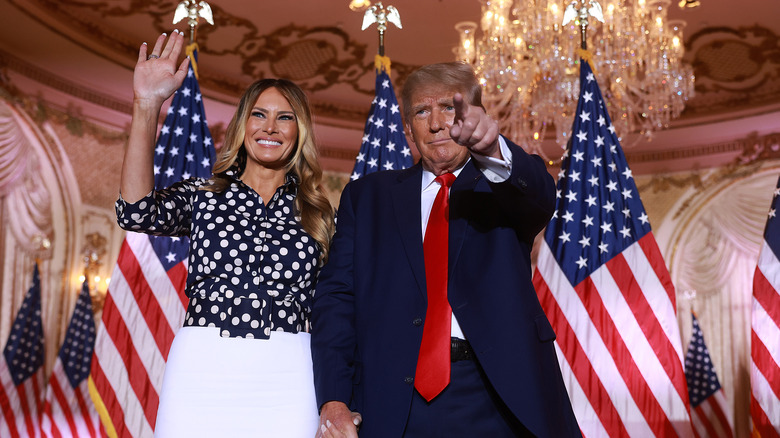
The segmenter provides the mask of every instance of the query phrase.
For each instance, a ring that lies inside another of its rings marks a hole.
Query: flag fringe
[[[384,70],[390,77],[391,73],[391,63],[390,58],[386,56],[382,56],[377,54],[375,57],[375,68],[379,74]]]
[[[192,67],[196,79],[199,79],[197,61],[194,55],[194,51],[199,50],[198,43],[192,43],[186,46],[185,51],[187,55],[190,59],[190,64]]]
[[[89,394],[98,413],[102,424],[109,438],[117,438],[118,436],[112,420],[91,376],[90,375],[88,382]]]

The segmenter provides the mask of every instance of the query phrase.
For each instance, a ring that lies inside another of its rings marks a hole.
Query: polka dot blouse
[[[227,171],[232,182],[224,192],[218,193],[198,189],[209,183],[206,179],[192,178],[175,184],[167,189],[153,192],[137,202],[128,204],[120,197],[116,204],[118,224],[125,230],[157,235],[190,236],[189,265],[187,283],[188,307],[183,326],[219,327],[221,336],[268,339],[271,331],[299,332],[308,330],[313,288],[318,272],[319,245],[302,227],[294,205],[298,182],[295,176],[288,175],[285,184],[277,189],[267,206],[257,193],[238,179],[232,171]]]

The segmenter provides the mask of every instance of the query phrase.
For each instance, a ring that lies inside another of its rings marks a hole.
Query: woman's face
[[[261,93],[251,110],[250,115],[246,123],[244,145],[247,151],[248,165],[253,162],[267,168],[276,169],[284,167],[297,142],[298,130],[296,115],[287,99],[275,88],[271,87]]]

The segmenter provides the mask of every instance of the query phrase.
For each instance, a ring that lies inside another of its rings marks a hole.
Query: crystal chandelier
[[[549,129],[554,127],[557,143],[564,147],[568,141],[579,94],[579,64],[581,55],[590,57],[613,123],[620,136],[637,131],[649,139],[653,131],[667,127],[671,120],[679,116],[688,98],[693,96],[693,69],[681,60],[683,53],[682,32],[685,22],[680,20],[667,20],[666,12],[671,0],[601,0],[601,5],[594,0],[482,0],[481,37],[477,38],[477,24],[470,22],[457,23],[456,28],[460,35],[460,43],[455,49],[457,59],[472,63],[483,87],[483,100],[490,113],[499,119],[502,133],[525,143],[527,149],[541,154],[541,143]],[[584,53],[581,48],[586,40],[589,51]]]

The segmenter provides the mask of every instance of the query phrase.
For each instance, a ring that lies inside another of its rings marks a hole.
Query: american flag
[[[44,361],[43,328],[41,314],[41,288],[37,263],[33,269],[32,284],[25,297],[14,321],[11,332],[0,359],[0,378],[2,385],[0,392],[0,407],[2,414],[0,425],[0,437],[40,437],[40,416],[44,387]]]
[[[174,335],[182,324],[187,302],[184,290],[187,273],[188,239],[149,236],[135,233],[128,233],[122,245],[103,310],[102,323],[98,331],[91,371],[91,393],[109,435],[121,437],[150,437],[153,433],[165,363]],[[162,189],[180,180],[191,177],[210,177],[215,151],[207,125],[199,86],[192,67],[197,51],[188,48],[192,53],[190,67],[186,78],[174,96],[158,138],[154,160],[155,188]]]
[[[780,286],[780,223],[777,218],[778,199],[780,198],[780,178],[774,193],[765,229],[763,243],[754,277],[753,290],[751,343],[751,404],[750,408],[754,431],[760,434],[761,438],[780,438],[780,340]]]
[[[649,221],[590,66],[581,60],[580,82],[581,91],[569,146],[564,155],[557,185],[556,211],[547,227],[534,274],[534,284],[543,307],[557,335],[556,351],[576,416],[585,436],[692,437],[687,390],[683,370],[682,346],[676,316],[675,290],[650,227]]]
[[[692,421],[695,430],[699,437],[722,438],[733,438],[733,426],[728,411],[728,407],[724,392],[719,382],[697,318],[692,314],[693,326],[692,335],[685,359],[685,373],[690,400]]]
[[[54,437],[106,437],[105,431],[101,426],[97,412],[90,398],[88,384],[91,360],[95,342],[95,323],[87,279],[85,279],[70,321],[63,343],[53,367],[45,397],[41,426],[43,436]]]
[[[412,155],[405,136],[399,107],[390,78],[386,70],[382,68],[377,70],[375,90],[375,97],[372,102],[370,113],[366,123],[360,150],[350,179],[355,180],[367,174],[381,170],[404,169],[410,167],[413,163]]]

